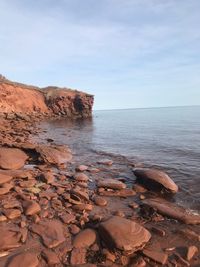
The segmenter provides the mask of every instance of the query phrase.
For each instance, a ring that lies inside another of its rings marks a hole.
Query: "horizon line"
[[[192,107],[200,107],[200,104],[196,105],[188,105],[172,106],[168,106],[152,107],[137,107],[133,108],[135,107],[129,108],[122,108],[106,109],[93,109],[93,111],[107,111],[122,110],[128,110],[143,109],[153,109],[168,108],[177,108]]]

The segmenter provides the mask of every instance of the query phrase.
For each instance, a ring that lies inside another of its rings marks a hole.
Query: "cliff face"
[[[15,113],[18,114],[24,114],[34,116],[53,116],[51,115],[60,116],[86,118],[92,116],[93,96],[76,90],[72,90],[67,88],[50,87],[44,88],[40,88],[9,81],[0,74],[0,113],[9,114]]]

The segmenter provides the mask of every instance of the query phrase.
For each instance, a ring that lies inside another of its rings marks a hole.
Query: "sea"
[[[179,187],[179,192],[174,198],[177,203],[200,213],[200,106],[192,106],[190,107],[176,107],[156,108],[134,109],[114,110],[94,111],[92,119],[78,120],[71,120],[67,119],[55,120],[44,122],[40,125],[43,131],[39,134],[39,138],[42,142],[48,138],[54,140],[55,143],[69,145],[74,154],[75,158],[79,158],[80,163],[90,161],[97,158],[97,156],[107,158],[114,158],[119,155],[131,162],[137,163],[138,165],[156,168],[166,171]]]

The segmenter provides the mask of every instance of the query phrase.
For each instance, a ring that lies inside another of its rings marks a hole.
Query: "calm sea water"
[[[162,108],[140,109],[101,111],[95,111],[92,120],[76,121],[69,121],[65,120],[43,123],[42,127],[47,130],[48,138],[54,139],[57,143],[68,144],[77,155],[81,157],[100,151],[123,155],[132,160],[143,163],[148,166],[158,167],[167,171],[180,187],[180,192],[177,196],[177,201],[187,206],[196,210],[200,210],[200,107],[174,107],[172,108]]]

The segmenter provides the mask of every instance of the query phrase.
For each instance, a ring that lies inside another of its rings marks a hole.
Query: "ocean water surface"
[[[193,107],[180,107],[160,108],[138,109],[98,111],[94,111],[92,119],[71,121],[64,119],[42,123],[41,127],[47,132],[39,136],[40,139],[51,138],[57,143],[69,145],[76,156],[84,160],[84,158],[92,159],[94,154],[101,152],[107,155],[123,155],[129,160],[135,162],[142,163],[146,166],[156,167],[167,171],[180,188],[180,192],[176,195],[176,201],[185,206],[195,210],[200,211],[200,106]]]

